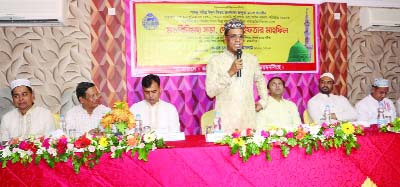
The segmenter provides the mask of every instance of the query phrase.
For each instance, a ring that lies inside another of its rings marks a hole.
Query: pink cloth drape
[[[8,164],[7,168],[0,170],[0,186],[175,186],[286,186],[360,186],[368,176],[375,183],[379,186],[400,186],[400,135],[392,133],[379,133],[375,131],[365,133],[365,136],[358,137],[361,147],[347,156],[342,149],[326,151],[322,150],[314,152],[311,156],[305,154],[304,148],[293,148],[287,158],[282,158],[279,148],[274,148],[271,153],[272,161],[266,161],[264,152],[258,156],[252,157],[245,164],[237,155],[231,156],[228,146],[221,146],[205,143],[202,136],[188,136],[186,142],[174,142],[169,144],[177,147],[169,149],[160,149],[150,153],[148,162],[139,161],[125,154],[121,159],[112,159],[106,154],[100,159],[100,163],[91,169],[82,166],[80,174],[75,174],[70,163],[57,163],[54,169],[50,168],[43,162],[38,165],[32,164],[25,167],[20,164]]]

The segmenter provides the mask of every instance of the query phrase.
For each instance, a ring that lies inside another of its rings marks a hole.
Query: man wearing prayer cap
[[[323,73],[320,77],[319,84],[319,88],[320,92],[309,100],[307,105],[307,109],[312,119],[316,123],[318,123],[325,119],[324,113],[325,109],[329,107],[330,113],[330,119],[342,121],[353,121],[357,120],[357,113],[351,104],[346,97],[339,95],[335,95],[331,93],[333,89],[334,81],[335,81],[334,77],[331,73],[327,72],[328,73]]]
[[[381,78],[375,79],[371,89],[371,94],[367,96],[358,102],[355,106],[359,116],[358,121],[367,122],[371,124],[377,124],[378,108],[379,106],[383,107],[384,111],[384,115],[386,119],[390,122],[395,119],[396,115],[396,110],[394,105],[392,101],[386,97],[389,90],[389,81],[385,79]]]
[[[236,128],[242,130],[246,128],[256,128],[256,113],[266,106],[266,102],[268,95],[265,80],[260,68],[257,58],[253,55],[244,52],[243,54],[237,51],[242,51],[245,35],[244,30],[244,25],[242,21],[233,18],[224,25],[224,41],[226,44],[226,49],[221,53],[212,57],[207,65],[206,72],[206,91],[208,96],[212,98],[216,98],[215,110],[220,114],[222,127],[223,131],[234,131]],[[257,91],[261,98],[259,102],[255,103],[253,90],[254,82],[256,83]]]
[[[1,121],[0,130],[0,141],[8,141],[14,138],[20,138],[24,139],[29,137],[30,135],[37,136],[42,136],[50,134],[51,132],[55,130],[55,122],[52,113],[48,109],[35,105],[34,102],[35,97],[32,89],[30,81],[26,79],[18,79],[11,82],[10,86],[13,103],[16,108],[12,110],[4,115]]]

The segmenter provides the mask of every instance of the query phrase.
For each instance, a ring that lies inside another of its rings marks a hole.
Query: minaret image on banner
[[[311,35],[310,30],[310,25],[308,13],[308,9],[306,9],[306,12],[304,25],[304,29],[305,45],[303,45],[298,39],[296,42],[290,49],[288,58],[287,62],[310,62],[312,59],[312,53],[313,47],[310,40]]]

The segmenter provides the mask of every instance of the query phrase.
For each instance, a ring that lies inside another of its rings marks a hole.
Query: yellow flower
[[[355,130],[354,126],[349,122],[347,122],[342,124],[341,123],[341,128],[344,133],[347,134],[353,134]]]
[[[239,146],[243,146],[245,143],[243,139],[241,138],[233,138],[233,142],[234,144],[238,144]]]
[[[107,138],[105,137],[101,137],[99,141],[99,145],[103,147],[106,147],[108,144]]]
[[[116,109],[129,110],[128,103],[120,101],[119,102],[115,102],[113,108]]]

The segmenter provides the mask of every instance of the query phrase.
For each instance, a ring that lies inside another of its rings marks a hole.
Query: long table
[[[159,149],[150,153],[148,162],[140,161],[126,154],[120,159],[112,159],[106,154],[100,159],[100,163],[91,169],[82,166],[80,174],[75,174],[70,163],[58,163],[53,169],[48,167],[44,162],[38,165],[32,164],[25,166],[18,164],[10,164],[4,169],[0,169],[0,186],[175,186],[286,186],[361,186],[368,176],[378,186],[391,186],[396,187],[400,186],[400,135],[393,133],[380,133],[376,131],[366,131],[364,136],[357,137],[361,147],[347,156],[343,149],[335,149],[327,151],[321,149],[311,155],[306,155],[304,148],[293,148],[287,158],[282,158],[279,148],[274,148],[271,152],[272,161],[267,161],[264,154],[250,158],[248,162],[243,162],[238,155],[230,155],[229,147],[206,143],[203,136],[187,136],[185,141],[167,143],[175,148]]]

